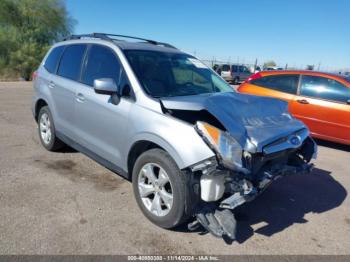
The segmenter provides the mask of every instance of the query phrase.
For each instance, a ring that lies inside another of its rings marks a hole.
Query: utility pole
[[[256,57],[254,67],[254,74],[255,72],[257,67],[258,59]]]
[[[319,62],[317,71],[320,71],[321,63],[322,62]]]

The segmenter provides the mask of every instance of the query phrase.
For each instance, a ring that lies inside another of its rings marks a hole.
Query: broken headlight
[[[197,122],[196,129],[200,134],[205,141],[216,153],[222,165],[233,170],[240,170],[242,167],[242,148],[238,142],[227,132],[221,130],[207,123],[203,122]]]

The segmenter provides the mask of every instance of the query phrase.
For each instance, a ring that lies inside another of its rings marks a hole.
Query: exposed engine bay
[[[195,220],[188,226],[190,230],[194,230],[201,226],[217,237],[227,238],[232,240],[236,239],[236,221],[232,211],[237,207],[256,198],[261,193],[275,180],[285,176],[297,174],[306,174],[311,172],[313,166],[310,162],[312,158],[316,158],[317,152],[317,146],[309,135],[309,131],[304,125],[289,114],[286,103],[275,99],[250,96],[237,96],[235,93],[196,97],[196,103],[191,99],[181,97],[177,98],[163,99],[161,103],[164,113],[192,124],[207,145],[214,152],[216,157],[197,164],[189,168],[192,174],[197,174],[197,194],[200,200],[195,212]],[[257,111],[252,112],[245,110],[247,105],[255,102]]]

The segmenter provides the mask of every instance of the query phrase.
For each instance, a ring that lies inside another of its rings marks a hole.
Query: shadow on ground
[[[237,221],[237,242],[241,244],[257,233],[268,237],[280,232],[296,223],[303,224],[309,222],[303,217],[308,213],[324,213],[341,205],[347,195],[346,189],[337,181],[331,176],[329,171],[315,168],[311,174],[305,175],[296,175],[283,178],[274,182],[266,191],[251,202],[245,204],[235,209],[235,214]],[[175,230],[183,232],[189,232],[185,224]],[[261,223],[261,227],[254,230],[252,226]],[[194,232],[204,234],[203,229],[199,229]],[[233,242],[225,241],[229,244]]]
[[[78,151],[71,147],[67,145],[64,146],[55,152],[58,153],[78,153]]]
[[[317,139],[315,139],[317,145],[327,147],[334,149],[343,151],[348,152],[350,152],[350,145],[341,144],[333,142]]]
[[[304,218],[305,214],[312,212],[316,214],[326,212],[341,205],[347,195],[346,189],[330,175],[330,172],[315,168],[311,174],[307,175],[297,175],[283,178],[277,181],[265,192],[255,200],[236,209],[236,217],[238,221],[237,234],[237,242],[242,243],[248,239],[256,233],[269,236],[280,232],[296,223],[307,223],[308,221]],[[259,223],[263,223],[261,227],[254,230],[252,226]]]

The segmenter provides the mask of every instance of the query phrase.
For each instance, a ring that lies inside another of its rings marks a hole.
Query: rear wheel
[[[174,161],[167,152],[161,149],[152,149],[142,154],[137,160],[133,169],[132,179],[134,194],[137,202],[144,215],[152,222],[157,225],[164,228],[173,228],[183,223],[192,215],[193,205],[196,199],[191,199],[190,188],[188,180],[185,174],[179,169]]]
[[[42,144],[47,150],[51,151],[55,151],[63,147],[64,143],[56,137],[56,134],[54,125],[51,113],[48,107],[49,106],[45,106],[40,109],[38,116],[38,127],[39,137]]]

